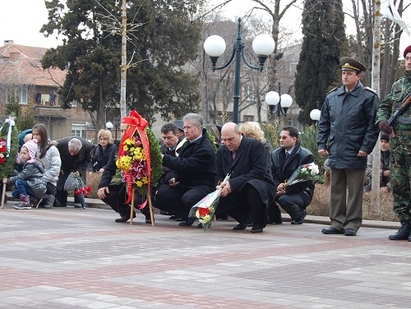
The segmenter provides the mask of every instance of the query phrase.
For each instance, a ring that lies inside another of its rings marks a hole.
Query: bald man
[[[222,126],[221,135],[221,141],[223,145],[219,149],[217,153],[217,182],[225,178],[226,174],[231,174],[230,180],[222,183],[217,187],[222,187],[221,197],[215,214],[219,216],[227,214],[238,221],[238,225],[233,228],[233,230],[243,230],[247,228],[247,221],[253,222],[251,233],[261,233],[266,225],[267,221],[266,212],[267,206],[273,202],[275,197],[275,187],[270,169],[270,160],[268,152],[264,149],[264,144],[257,140],[245,136],[241,133],[237,124],[230,122]]]

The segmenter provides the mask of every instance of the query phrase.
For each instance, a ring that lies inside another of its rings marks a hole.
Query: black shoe
[[[240,223],[234,227],[233,230],[245,230],[247,228],[247,224],[243,223]]]
[[[179,223],[179,226],[192,226],[196,219],[191,217],[189,218],[184,222]]]
[[[115,222],[120,223],[126,222],[130,219],[127,217],[121,217],[116,219],[115,218]]]
[[[346,230],[345,228],[344,235],[347,236],[356,236],[357,231],[353,228],[347,228]]]
[[[64,204],[59,201],[57,201],[55,205],[55,207],[66,207],[66,204]]]
[[[278,224],[282,224],[283,222],[281,217],[277,218],[270,217],[272,218],[268,218],[268,223],[271,224],[277,225]]]
[[[203,228],[203,225],[200,223],[195,227],[199,228]]]
[[[176,215],[172,215],[168,218],[171,220],[174,220],[178,217]]]
[[[331,226],[332,227],[330,227],[326,229],[325,228],[321,230],[323,231],[320,231],[324,234],[343,234],[343,231],[337,229]]]
[[[263,232],[263,228],[261,224],[254,224],[251,230],[251,233],[261,233]]]
[[[296,225],[300,225],[304,223],[305,219],[303,216],[302,218],[301,218],[294,220],[291,221],[291,224]]]

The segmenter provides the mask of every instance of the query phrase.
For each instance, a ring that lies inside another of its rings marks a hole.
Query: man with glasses
[[[286,182],[297,168],[301,165],[314,162],[314,156],[309,150],[301,146],[298,137],[298,130],[293,127],[284,127],[280,133],[280,147],[273,151],[271,156],[272,162],[272,173],[276,189],[276,202],[270,205],[267,212],[269,223],[278,224],[282,223],[281,213],[278,206],[284,209],[291,217],[291,224],[295,225],[299,225],[304,222],[306,214],[306,208],[310,203],[313,197],[314,191],[314,182],[309,180],[295,184],[291,186],[287,187]]]

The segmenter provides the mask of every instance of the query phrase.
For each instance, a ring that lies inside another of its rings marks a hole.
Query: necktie
[[[236,151],[233,151],[232,158],[234,160],[236,156]]]

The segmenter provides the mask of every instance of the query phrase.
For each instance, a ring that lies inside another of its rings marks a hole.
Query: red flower
[[[201,217],[204,217],[210,213],[210,212],[209,208],[199,208],[198,210]]]
[[[76,196],[77,195],[81,195],[82,194],[82,190],[79,189],[75,191]]]
[[[0,158],[0,164],[4,164],[5,163],[5,159],[1,157]]]

